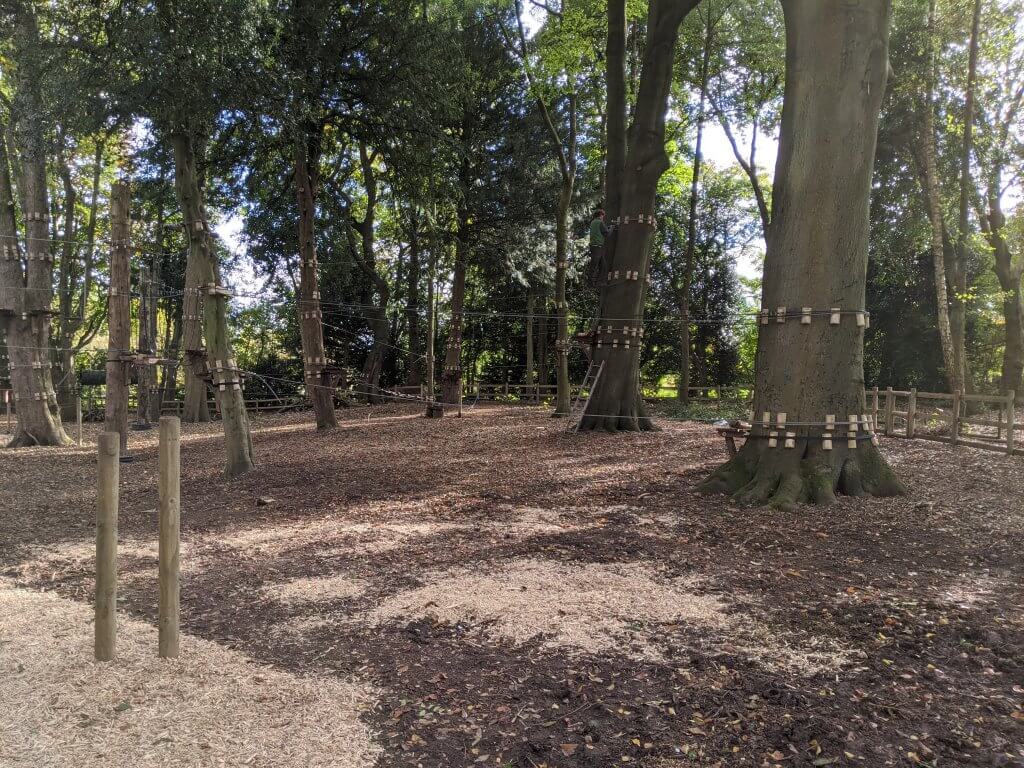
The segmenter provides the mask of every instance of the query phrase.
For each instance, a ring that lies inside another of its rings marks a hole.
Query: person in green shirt
[[[605,212],[602,208],[597,208],[589,227],[590,273],[591,283],[596,286],[600,283],[601,275],[606,271],[605,258],[605,242],[610,233],[604,222]]]

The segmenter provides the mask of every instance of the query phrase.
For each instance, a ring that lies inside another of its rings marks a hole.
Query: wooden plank
[[[1005,401],[1004,395],[970,394],[964,393],[960,395],[961,401],[970,402],[989,402],[993,404],[1002,405]]]
[[[97,661],[110,661],[115,657],[116,636],[117,578],[117,540],[118,524],[120,435],[117,431],[101,433],[98,443],[98,465],[96,547],[95,605],[94,620],[94,654]]]
[[[180,420],[173,416],[164,416],[160,418],[159,435],[159,475],[158,484],[159,506],[159,532],[158,569],[159,591],[158,626],[158,655],[162,658],[177,658],[179,651],[180,581]]]
[[[951,441],[955,446],[959,436],[961,403],[960,398],[960,391],[954,392],[953,405],[951,413]]]
[[[1013,455],[1015,448],[1015,412],[1014,408],[1015,402],[1015,391],[1011,390],[1007,392],[1006,405],[1006,415],[1007,429],[1006,447],[1008,455]]]

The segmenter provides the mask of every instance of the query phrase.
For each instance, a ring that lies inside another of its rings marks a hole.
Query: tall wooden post
[[[164,416],[160,418],[159,435],[159,650],[159,657],[164,658],[177,658],[179,650],[179,622],[180,604],[179,600],[180,506],[180,419],[172,416]]]
[[[914,438],[916,430],[917,390],[913,387],[910,392],[907,415],[907,421],[906,434],[908,438]]]
[[[891,386],[886,388],[885,423],[885,435],[890,436],[894,430],[894,418],[895,400],[893,388]]]
[[[127,450],[128,400],[128,364],[122,360],[128,354],[131,341],[130,310],[129,224],[129,187],[126,183],[116,182],[111,187],[111,237],[110,282],[108,304],[108,320],[109,334],[106,369],[105,431],[120,434],[120,448],[123,453]]]
[[[9,390],[5,390],[4,396],[6,413],[7,432],[11,434],[12,428],[12,409],[11,405],[13,390],[7,389]]]
[[[878,431],[879,398],[879,389],[876,385],[872,390],[872,422],[874,425],[876,431]]]
[[[960,389],[953,392],[951,424],[951,441],[954,446],[958,443],[960,423],[961,395]]]
[[[1014,410],[1015,394],[1015,390],[1008,390],[1006,398],[1006,403],[1007,453],[1013,455],[1015,447],[1015,414]]]
[[[76,414],[77,436],[77,441],[80,448],[83,444],[83,418],[82,399],[80,389],[76,394]]]
[[[138,341],[136,349],[138,353],[152,356],[155,352],[155,341],[150,335],[152,326],[150,314],[154,311],[151,302],[151,284],[150,271],[147,265],[141,263],[139,267],[138,306]],[[155,367],[147,364],[138,366],[137,371],[137,399],[136,428],[146,428],[150,426],[149,418],[150,406],[149,402],[152,395],[152,385],[155,379]]]
[[[98,451],[95,611],[94,653],[97,661],[109,661],[114,658],[116,639],[117,568],[116,562],[119,494],[119,475],[120,435],[115,432],[104,432],[99,436]]]

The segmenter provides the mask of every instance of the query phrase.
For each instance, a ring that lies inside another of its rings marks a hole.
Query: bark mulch
[[[1024,766],[1024,535],[1024,460],[976,450],[894,439],[881,445],[912,493],[900,499],[844,499],[828,508],[801,506],[791,512],[738,507],[724,498],[698,496],[693,486],[726,456],[724,446],[707,425],[672,422],[646,435],[572,435],[540,409],[480,406],[459,419],[428,420],[404,405],[346,410],[339,430],[318,435],[303,414],[260,418],[253,424],[258,470],[235,481],[222,479],[219,425],[183,426],[183,631],[289,673],[363,682],[378,697],[363,718],[381,749],[378,766],[675,766]],[[90,448],[0,450],[0,576],[22,588],[50,591],[81,602],[91,601],[95,458]],[[156,434],[132,433],[134,462],[121,466],[122,609],[137,620],[156,620]],[[535,602],[509,590],[535,591]]]

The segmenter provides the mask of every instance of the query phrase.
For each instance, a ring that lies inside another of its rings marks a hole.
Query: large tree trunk
[[[62,426],[51,374],[50,337],[50,315],[53,263],[49,248],[47,179],[41,97],[39,91],[42,74],[38,59],[39,39],[35,16],[30,6],[21,4],[15,18],[15,55],[19,63],[12,115],[16,117],[14,132],[22,164],[22,210],[26,223],[26,265],[23,271],[14,212],[14,198],[6,142],[6,126],[0,124],[0,245],[4,250],[0,251],[0,321],[5,324],[9,357],[10,375],[18,421],[17,429],[8,447],[39,445],[59,446],[72,443]]]
[[[868,210],[879,110],[886,84],[890,0],[863,0],[841,4],[814,0],[783,0],[787,42],[785,92],[773,197],[772,224],[767,246],[762,305],[772,311],[769,324],[761,323],[755,366],[755,421],[752,434],[736,457],[718,469],[703,485],[705,491],[732,493],[740,501],[788,506],[801,501],[828,503],[836,493],[894,495],[904,489],[866,432],[863,369],[864,304],[867,263]],[[814,310],[809,325],[800,320],[804,306]],[[784,322],[776,322],[776,308],[785,308]],[[834,434],[826,429],[831,416],[835,420]],[[829,310],[841,308],[836,324]],[[771,427],[760,422],[767,413]]]
[[[186,341],[186,354],[188,354],[188,343],[195,345],[194,353],[198,359],[204,358],[202,301],[200,296],[201,266],[197,260],[191,257],[191,248],[190,255],[186,263],[184,292],[182,314],[182,329],[183,337]],[[211,420],[206,382],[198,375],[194,366],[187,359],[183,367],[184,381],[184,390],[182,412],[182,421],[186,423],[205,423]],[[186,232],[191,246],[192,233]]]
[[[241,385],[241,376],[234,359],[227,327],[227,300],[222,288],[219,266],[211,247],[209,225],[198,177],[192,139],[187,133],[172,133],[171,138],[175,162],[175,188],[189,237],[189,250],[186,274],[193,273],[194,287],[190,290],[186,280],[185,314],[199,314],[201,303],[206,349],[195,325],[185,327],[184,345],[187,365],[201,380],[209,376],[214,386],[218,388],[226,451],[225,476],[234,477],[254,469],[253,451],[247,415]]]
[[[463,384],[462,377],[462,359],[463,313],[465,297],[467,261],[467,233],[468,211],[459,210],[459,228],[456,239],[455,250],[455,259],[450,310],[450,323],[441,380],[441,401],[446,406],[455,406],[461,409]]]
[[[315,236],[315,207],[316,176],[315,160],[306,133],[298,132],[294,148],[294,171],[298,210],[298,231],[300,266],[299,295],[297,303],[307,397],[312,402],[317,429],[328,429],[338,426],[334,409],[332,381],[327,373],[327,364],[323,333]]]
[[[162,394],[160,395],[158,405],[162,412],[163,402],[172,402],[176,400],[177,392],[177,377],[178,365],[177,361],[182,335],[182,311],[180,303],[172,309],[168,305],[168,311],[174,315],[168,318],[168,322],[171,326],[169,337],[164,353],[165,357],[169,362],[163,364]],[[169,301],[169,305],[173,302]]]
[[[419,231],[419,223],[414,211],[410,216],[410,246],[407,279],[407,291],[406,312],[407,318],[408,352],[405,375],[405,386],[419,386],[423,380],[423,348],[421,328],[420,304],[421,254]]]
[[[654,226],[654,207],[658,181],[670,165],[665,149],[665,118],[671,86],[675,49],[680,23],[699,0],[651,0],[648,10],[648,30],[634,119],[629,132],[629,145],[621,182],[622,200],[614,240],[614,251],[608,256],[610,265],[602,300],[593,360],[605,366],[579,426],[582,430],[634,431],[654,428],[643,407],[639,378],[639,353],[642,340],[643,305]],[[609,103],[609,127],[612,122],[612,109]],[[609,166],[609,185],[614,174]]]
[[[1004,350],[1001,372],[1000,389],[1004,394],[1013,391],[1017,402],[1024,402],[1024,327],[1024,300],[1022,296],[1022,277],[1024,273],[1024,258],[1014,258],[1005,230],[1006,220],[1001,203],[1002,177],[1000,156],[991,175],[987,197],[988,210],[987,215],[981,217],[982,228],[993,254],[993,268],[1003,293],[1003,313],[1005,325]]]
[[[608,25],[606,41],[606,126],[607,148],[606,152],[604,206],[607,218],[612,221],[620,215],[622,188],[622,175],[625,167],[627,148],[626,117],[625,58],[626,38],[626,0],[608,0]],[[606,245],[606,253],[612,254],[614,234]]]

